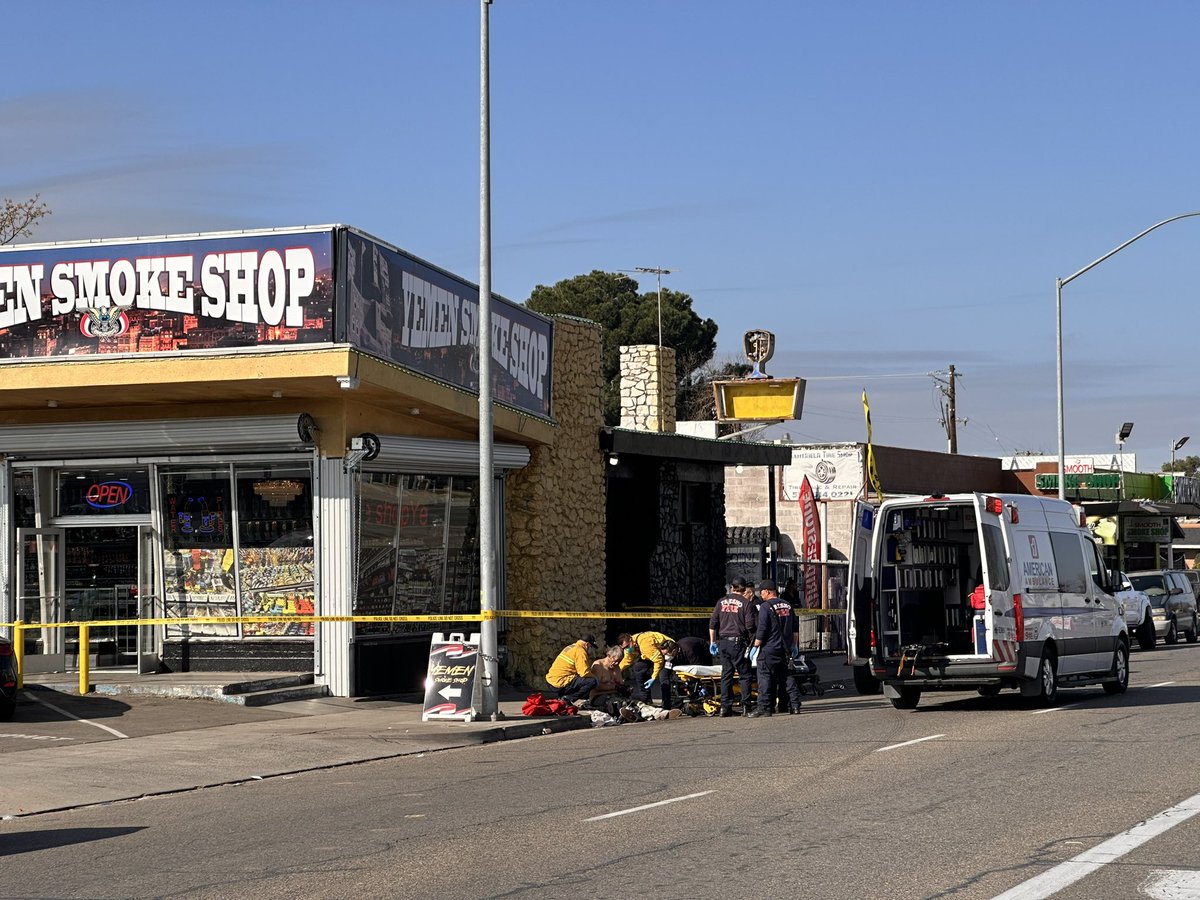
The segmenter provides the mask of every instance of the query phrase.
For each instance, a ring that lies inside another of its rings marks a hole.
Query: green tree
[[[1170,462],[1162,464],[1161,471],[1166,472],[1174,472],[1181,473],[1188,476],[1195,476],[1200,468],[1200,456],[1192,455],[1175,459],[1174,467]]]
[[[19,237],[29,237],[38,221],[52,212],[40,198],[40,194],[23,201],[15,201],[10,198],[5,198],[0,207],[0,244],[7,244]]]
[[[545,314],[567,315],[590,320],[602,326],[601,368],[606,385],[603,400],[604,422],[616,426],[620,420],[620,367],[619,350],[620,346],[658,343],[658,290],[640,293],[638,282],[626,275],[595,270],[590,273],[561,281],[551,286],[536,285],[526,305],[532,310]],[[692,308],[692,298],[685,293],[664,289],[662,293],[662,345],[675,349],[678,391],[677,416],[686,419],[687,392],[683,389],[692,382],[693,373],[712,360],[718,327],[712,319],[702,319]]]

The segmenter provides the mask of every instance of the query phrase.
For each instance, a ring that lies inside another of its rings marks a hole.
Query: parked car
[[[7,721],[11,719],[15,710],[17,683],[17,674],[15,656],[11,642],[4,638],[0,637],[0,721]]]
[[[1150,599],[1156,634],[1168,644],[1176,644],[1181,630],[1189,644],[1197,641],[1199,627],[1196,595],[1187,576],[1182,571],[1170,570],[1152,570],[1128,573],[1132,587],[1145,593]]]
[[[1153,650],[1157,643],[1157,635],[1154,622],[1152,605],[1147,594],[1134,588],[1128,575],[1122,571],[1115,572],[1118,589],[1114,597],[1122,607],[1127,627],[1130,633],[1136,636],[1139,647],[1144,650]]]

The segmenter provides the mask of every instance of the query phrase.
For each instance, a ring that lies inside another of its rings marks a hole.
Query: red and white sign
[[[802,525],[802,552],[805,560],[819,560],[821,556],[820,522],[815,496],[808,478],[804,477],[801,483],[799,497]],[[812,609],[821,607],[820,566],[805,564],[803,574],[805,607]]]

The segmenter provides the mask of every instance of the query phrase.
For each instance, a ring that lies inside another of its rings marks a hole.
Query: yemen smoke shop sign
[[[135,241],[11,247],[0,250],[0,358],[59,357],[103,353],[150,353],[328,342],[332,340],[332,230],[323,230]]]
[[[478,392],[479,291],[476,286],[356,231],[345,231],[343,274],[346,328],[338,340],[346,340],[359,349],[469,391]],[[551,321],[493,294],[490,325],[493,391],[494,399],[541,417],[550,417],[552,338]]]
[[[464,640],[464,634],[453,633],[447,638],[443,633],[436,633],[432,636],[422,720],[439,719],[460,719],[472,722],[476,713],[473,700],[477,674],[479,633],[472,633],[469,640]]]

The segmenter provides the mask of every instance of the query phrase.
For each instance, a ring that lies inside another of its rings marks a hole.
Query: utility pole
[[[967,419],[958,419],[956,412],[956,389],[955,380],[957,376],[955,367],[952,363],[948,369],[948,381],[943,381],[937,374],[933,376],[938,385],[939,389],[946,398],[946,402],[942,404],[942,423],[946,430],[948,442],[948,453],[957,455],[957,425],[961,420],[961,424],[967,424]]]

